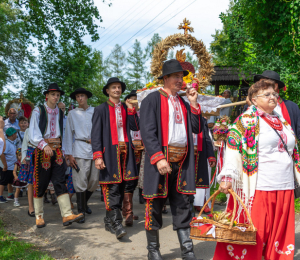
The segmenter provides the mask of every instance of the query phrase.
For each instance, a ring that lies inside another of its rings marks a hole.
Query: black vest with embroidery
[[[39,127],[43,137],[44,137],[45,134],[47,129],[48,123],[48,114],[44,105],[39,105],[40,115]],[[59,125],[61,140],[63,137],[63,113],[61,109],[59,109]]]

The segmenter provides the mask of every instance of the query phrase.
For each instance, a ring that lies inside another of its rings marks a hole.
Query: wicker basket
[[[224,242],[233,244],[252,245],[256,245],[256,234],[257,230],[254,226],[251,218],[249,213],[244,204],[240,198],[235,192],[230,189],[229,192],[233,196],[234,202],[234,206],[233,213],[231,217],[231,220],[229,225],[219,223],[211,219],[196,219],[191,222],[191,229],[190,238],[199,240],[210,241]],[[233,225],[236,213],[237,203],[237,198],[245,210],[245,211],[249,220],[250,224],[238,224],[234,227]],[[197,223],[210,224],[215,225],[215,238],[211,235],[201,234],[201,230],[196,226],[192,226]],[[209,201],[213,199],[212,204],[211,210],[212,212],[216,196],[221,192],[218,190],[212,195],[202,208],[199,214],[200,217]],[[243,232],[240,228],[244,228]]]

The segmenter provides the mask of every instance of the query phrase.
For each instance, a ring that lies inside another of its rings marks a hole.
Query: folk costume
[[[263,255],[265,259],[279,260],[286,259],[293,259],[295,239],[294,185],[294,176],[299,183],[300,177],[300,166],[299,153],[296,144],[296,139],[291,127],[280,115],[273,111],[273,114],[268,114],[252,105],[247,111],[238,117],[231,128],[227,142],[225,161],[222,171],[218,176],[218,181],[232,182],[233,189],[243,200],[249,211],[254,225],[257,229],[257,245],[253,246],[237,245],[233,245],[226,243],[217,243],[214,260],[223,260],[235,258],[240,258],[246,260],[261,259]],[[244,223],[248,220],[239,202],[237,208],[236,222]],[[227,208],[229,212],[233,210],[233,200],[230,198]],[[278,136],[274,130],[276,130],[281,137]],[[286,148],[281,139],[282,138],[286,146]]]
[[[299,138],[300,140],[300,110],[297,104],[289,100],[284,99],[280,97],[279,98],[277,107],[273,110],[276,112],[284,118],[291,126],[298,140]],[[280,82],[280,77],[278,73],[274,72],[275,71],[266,70],[260,75],[255,75],[254,78],[254,82],[256,82],[263,78],[268,79],[270,79],[274,81],[278,84],[279,89],[285,88],[285,84],[281,81]]]
[[[125,216],[125,225],[128,226],[132,226],[133,224],[133,220],[138,220],[138,216],[133,215],[133,194],[138,182],[138,179],[135,180],[131,180],[126,182],[124,190],[124,196],[122,210],[122,214],[124,218]],[[142,152],[144,149],[141,137],[140,131],[134,131],[130,130],[130,133],[134,147],[134,150],[137,168],[137,173],[139,174],[141,159]],[[136,90],[132,90],[131,93],[126,96],[124,100],[125,101],[131,97],[133,96],[137,97]],[[137,111],[137,115],[140,119],[140,113],[141,112]]]
[[[29,130],[29,139],[31,144],[36,147],[33,154],[34,166],[34,204],[37,227],[44,227],[45,223],[43,217],[43,196],[51,179],[54,186],[63,221],[63,225],[66,226],[79,221],[83,218],[83,214],[74,215],[72,211],[69,197],[66,185],[65,172],[67,167],[63,155],[61,147],[62,142],[61,141],[63,130],[63,113],[56,105],[56,109],[51,109],[46,102],[44,104],[37,107],[33,110]],[[56,83],[52,83],[44,93],[44,95],[52,91],[59,91],[63,96],[64,92],[58,88]],[[44,149],[47,145],[53,150],[53,157],[46,155]]]
[[[196,180],[200,179],[200,176],[196,176],[195,172],[194,149],[192,132],[199,134],[203,125],[200,107],[196,108],[190,106],[179,96],[172,96],[167,94],[163,89],[160,89],[150,94],[142,101],[141,108],[141,117],[140,122],[142,139],[144,143],[146,152],[144,174],[144,186],[143,195],[146,200],[145,225],[146,233],[148,244],[148,259],[162,259],[159,250],[159,235],[158,231],[162,226],[162,210],[168,196],[173,218],[173,229],[177,231],[178,236],[182,252],[182,257],[188,259],[196,259],[193,250],[193,241],[189,238],[191,217],[189,195],[195,194],[196,190]],[[180,64],[177,60],[169,60],[164,63],[163,68],[163,76],[182,71],[186,76],[188,72],[183,70]],[[156,163],[162,159],[166,159],[170,164],[172,171],[170,174],[161,175],[157,170]]]
[[[86,213],[91,214],[92,212],[87,203],[93,193],[96,189],[99,181],[99,170],[95,166],[93,159],[93,155],[91,141],[92,119],[94,112],[94,108],[89,106],[86,110],[78,107],[69,112],[65,131],[64,141],[65,155],[72,155],[76,160],[79,171],[73,168],[72,173],[73,184],[76,192],[77,200],[77,206],[78,212],[85,214]],[[76,94],[85,94],[89,99],[92,95],[92,93],[83,88],[78,88],[69,96],[76,101]],[[84,223],[85,219],[84,219],[79,223]]]
[[[127,181],[132,181],[138,179],[138,174],[130,130],[139,131],[139,120],[135,108],[129,109],[126,105],[121,103],[115,104],[109,100],[95,108],[94,114],[92,120],[92,129],[91,138],[93,153],[93,159],[103,158],[106,168],[100,171],[99,181],[102,187],[106,209],[106,216],[104,220],[106,230],[116,234],[117,239],[127,234],[122,225],[122,215],[120,210],[122,206],[122,202],[124,197],[124,191]],[[103,93],[108,96],[106,90],[110,84],[117,82],[121,84],[123,93],[127,86],[117,78],[110,78],[103,89]]]
[[[211,169],[209,163],[212,162],[216,162],[212,140],[210,136],[210,131],[207,124],[207,120],[204,119],[203,129],[201,133],[197,135],[193,134],[194,138],[195,152],[196,150],[195,160],[196,170],[199,176],[204,176],[197,180],[196,184],[197,188],[195,196],[194,205],[199,207],[204,205],[205,198],[208,199],[210,196],[210,191]],[[209,207],[206,211],[210,211]],[[207,197],[208,194],[208,198]]]

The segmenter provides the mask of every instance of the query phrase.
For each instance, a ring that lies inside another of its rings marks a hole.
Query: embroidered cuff
[[[39,143],[37,147],[38,148],[41,150],[45,149],[44,148],[47,144],[48,143],[43,140],[45,139],[42,139]]]
[[[127,108],[127,111],[128,115],[135,115],[137,113],[135,107],[131,108]]]
[[[216,158],[214,157],[209,157],[208,160],[210,162],[216,162]]]
[[[190,106],[191,108],[191,112],[196,115],[200,115],[201,113],[201,107],[199,103],[198,104],[198,108],[197,109],[192,106]]]
[[[98,152],[94,152],[93,155],[93,160],[95,160],[99,158],[103,158],[103,153],[100,151],[96,151]]]
[[[232,178],[228,177],[224,177],[226,176],[222,177],[221,182],[232,182]]]
[[[155,153],[152,157],[151,155],[150,162],[152,165],[156,164],[159,160],[164,159],[165,159],[165,157],[163,153],[161,152],[159,152]]]

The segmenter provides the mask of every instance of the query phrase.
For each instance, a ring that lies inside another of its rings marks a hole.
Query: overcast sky
[[[216,29],[222,29],[222,24],[219,16],[221,12],[226,12],[229,5],[229,0],[188,0],[184,1],[176,0],[112,0],[110,8],[107,3],[103,3],[102,0],[94,0],[97,7],[104,22],[98,23],[104,28],[99,28],[100,40],[92,44],[89,37],[85,37],[85,42],[94,48],[103,51],[105,57],[109,55],[115,44],[123,45],[122,48],[124,52],[130,49],[137,38],[144,48],[155,32],[163,38],[180,31],[176,27],[186,18],[191,21],[191,26],[195,29],[193,34],[198,40],[202,39],[204,43],[209,49],[209,45],[212,40],[211,34],[214,34]]]

